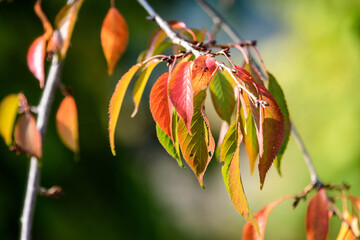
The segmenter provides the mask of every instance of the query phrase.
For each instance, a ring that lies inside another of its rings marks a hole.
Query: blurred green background
[[[73,36],[72,45],[67,56],[61,78],[64,84],[73,88],[79,114],[80,148],[79,156],[75,157],[61,142],[56,133],[54,117],[62,95],[56,95],[45,139],[41,179],[41,184],[46,187],[61,185],[67,195],[57,200],[38,197],[34,221],[33,239],[240,239],[244,220],[234,209],[223,184],[220,165],[215,161],[211,162],[205,176],[206,190],[201,189],[189,167],[182,169],[166,153],[156,139],[154,124],[148,108],[148,96],[151,84],[146,88],[138,115],[133,119],[129,118],[134,106],[128,93],[120,115],[116,136],[117,157],[112,156],[109,148],[107,128],[107,110],[110,97],[117,81],[128,68],[136,62],[137,55],[146,48],[148,40],[156,24],[145,20],[146,12],[134,1],[116,1],[116,5],[128,23],[130,34],[130,41],[126,52],[116,68],[113,76],[107,76],[106,67],[100,44],[100,28],[110,2],[86,0],[80,12]],[[286,96],[292,119],[306,143],[320,177],[326,183],[350,183],[352,194],[360,196],[360,102],[357,98],[360,87],[360,2],[356,0],[305,0],[301,1],[273,0],[239,1],[210,1],[245,39],[258,39],[258,45],[268,69],[275,75],[282,86]],[[11,93],[24,92],[32,106],[38,104],[41,92],[37,82],[27,68],[26,61],[27,50],[33,40],[43,32],[42,25],[33,12],[34,1],[0,1],[0,99]],[[250,177],[248,162],[242,148],[241,165],[242,178],[251,208],[255,212],[268,203],[286,194],[299,193],[309,182],[309,176],[300,151],[292,136],[282,162],[283,176],[279,176],[274,168],[270,169],[264,189],[260,191],[257,171]],[[17,239],[19,234],[19,218],[22,207],[29,160],[24,156],[18,156],[9,150],[1,139],[0,144],[0,239]],[[291,201],[287,201],[274,210],[270,217],[266,230],[266,239],[305,239],[305,205],[302,201],[295,210],[291,210]],[[212,29],[211,21],[196,3],[190,0],[176,1],[154,0],[150,2],[158,13],[166,20],[182,20],[190,27]],[[49,1],[43,0],[43,8],[52,23],[65,1]],[[219,119],[209,105],[210,124],[215,128],[214,136],[219,126]],[[332,219],[329,237],[334,240],[340,225],[338,219]],[[220,31],[218,40],[226,43],[230,40]],[[151,76],[150,83],[154,82],[160,71]],[[241,59],[239,54],[233,53],[236,62]]]

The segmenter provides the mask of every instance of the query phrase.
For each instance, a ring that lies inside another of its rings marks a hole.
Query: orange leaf
[[[39,159],[42,157],[42,142],[41,135],[39,131],[36,126],[36,122],[34,117],[31,114],[27,113],[21,116],[18,120],[15,126],[14,132],[14,136],[15,144],[23,151],[27,153],[31,156],[33,156]]]
[[[12,136],[15,119],[18,111],[19,105],[19,99],[18,94],[10,94],[3,99],[0,104],[0,134],[4,139],[6,144],[9,146],[12,144]]]
[[[123,75],[117,84],[114,92],[111,98],[109,106],[109,137],[111,150],[114,156],[116,155],[115,150],[114,138],[115,130],[116,125],[118,117],[122,104],[125,93],[130,82],[134,75],[141,66],[141,64],[136,64],[131,67],[128,71],[128,72]]]
[[[214,75],[216,68],[216,66],[214,58],[208,56],[202,55],[194,60],[192,65],[191,66],[191,81],[194,94],[195,95],[199,92],[207,88],[211,80]]]
[[[168,97],[167,92],[167,88],[169,73],[163,73],[154,84],[151,90],[150,95],[150,108],[153,118],[160,128],[162,130],[173,140],[172,133],[171,123],[172,109],[172,105]]]
[[[311,199],[307,209],[306,224],[307,240],[325,240],[328,232],[329,223],[328,204],[328,200],[325,189],[321,188]]]
[[[168,85],[168,90],[170,99],[176,110],[179,115],[184,122],[190,134],[191,134],[191,121],[193,114],[193,91],[191,81],[190,62],[184,61],[177,64],[175,68],[171,74]]]
[[[265,231],[265,229],[268,217],[272,210],[280,203],[285,200],[294,197],[289,195],[281,198],[267,205],[255,214],[254,218],[255,217],[258,223],[260,229],[261,237],[261,239],[259,236],[255,228],[249,223],[251,222],[247,222],[243,229],[243,233],[242,240],[253,240],[264,239]]]
[[[27,63],[30,70],[39,81],[40,83],[40,88],[44,87],[45,76],[44,71],[44,65],[46,52],[45,50],[46,44],[46,40],[44,36],[39,36],[41,37],[36,38],[29,48],[27,55]]]
[[[75,101],[72,96],[68,95],[62,101],[57,112],[56,117],[56,124],[58,133],[65,145],[74,152],[78,152],[79,147],[78,144],[78,115]]]
[[[356,238],[353,233],[348,224],[349,223],[351,225],[351,227],[358,237],[359,235],[358,219],[355,217],[350,215],[348,211],[346,209],[343,213],[343,217],[348,223],[345,222],[346,221],[342,221],[338,236],[337,236],[336,240],[355,240]]]
[[[103,50],[108,66],[108,74],[111,75],[117,62],[120,58],[125,50],[128,42],[128,30],[127,25],[123,17],[115,7],[111,7],[108,12],[103,22],[101,30],[101,42]]]

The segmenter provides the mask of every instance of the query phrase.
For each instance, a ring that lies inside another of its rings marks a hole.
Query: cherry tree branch
[[[204,10],[211,18],[215,25],[220,25],[221,27],[227,34],[235,43],[244,42],[244,38],[243,38],[238,34],[236,32],[226,21],[221,15],[204,0],[195,0]],[[311,158],[297,130],[291,121],[291,130],[293,135],[297,141],[303,153],[304,159],[309,171],[311,182],[313,186],[319,187],[323,185],[319,179],[315,169]],[[266,81],[267,78],[259,66],[258,67],[249,52],[249,57],[252,62],[261,74]]]

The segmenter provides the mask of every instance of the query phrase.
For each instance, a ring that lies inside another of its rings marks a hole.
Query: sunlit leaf
[[[287,106],[284,94],[280,86],[277,81],[271,73],[268,73],[269,85],[269,91],[272,95],[277,103],[284,117],[285,130],[285,134],[284,138],[283,143],[274,161],[279,173],[281,173],[281,167],[280,169],[281,161],[282,157],[285,151],[289,138],[291,130],[291,125],[289,116],[289,112]]]
[[[244,191],[242,184],[239,166],[239,153],[240,143],[242,139],[239,122],[236,119],[230,126],[225,136],[220,152],[220,161],[225,163],[222,168],[222,173],[225,185],[230,195],[232,202],[236,209],[245,219],[251,223],[259,234],[260,234],[258,223],[251,213],[249,207]]]
[[[336,239],[337,240],[355,240],[358,235],[359,237],[359,232],[358,219],[355,217],[350,215],[348,211],[344,209],[342,218],[348,222],[343,221],[342,222],[338,235]],[[352,226],[349,227],[348,223]],[[354,236],[354,232],[356,235]]]
[[[78,116],[76,104],[74,98],[68,94],[62,101],[58,109],[56,116],[56,125],[58,133],[61,139],[66,146],[74,152],[78,152],[79,148],[78,139]]]
[[[125,50],[128,42],[128,30],[126,22],[120,13],[115,7],[111,7],[108,12],[103,22],[101,30],[101,42],[103,50],[108,66],[108,71],[109,75],[111,75],[117,62],[120,58]]]
[[[229,124],[225,121],[222,121],[222,122],[219,134],[219,138],[216,147],[215,152],[214,156],[215,154],[216,159],[220,162],[220,150],[224,140],[226,134],[229,128]]]
[[[21,115],[17,122],[14,129],[14,138],[16,146],[24,152],[41,160],[42,154],[42,142],[41,135],[39,131],[36,126],[36,122],[34,117],[31,114],[28,113]]]
[[[192,86],[194,94],[195,95],[199,92],[207,88],[211,80],[214,75],[216,69],[217,69],[214,58],[208,56],[202,55],[194,60],[192,65],[191,66],[191,78]]]
[[[61,48],[61,58],[64,58],[70,45],[70,41],[73,30],[78,17],[78,13],[84,0],[75,0],[71,3],[67,4],[60,10],[55,19],[55,25],[56,27],[59,31],[61,35],[63,44]]]
[[[145,57],[143,58],[146,59],[154,55],[159,54],[159,50],[158,49],[167,36],[162,30],[155,30],[152,35],[149,42]]]
[[[265,229],[268,217],[272,210],[280,203],[285,200],[294,197],[292,196],[285,196],[267,205],[255,214],[254,218],[255,217],[258,223],[261,235],[261,239],[259,236],[257,231],[254,227],[254,226],[247,222],[243,229],[243,231],[242,240],[259,240],[264,239],[265,231]]]
[[[114,139],[115,129],[118,117],[122,104],[125,93],[130,82],[134,75],[141,66],[141,64],[136,64],[131,67],[128,71],[128,72],[124,74],[118,82],[116,86],[115,90],[111,98],[109,106],[109,137],[111,150],[114,156],[116,155],[115,150],[115,146]]]
[[[135,108],[131,116],[132,117],[134,117],[136,115],[146,84],[153,70],[157,65],[157,64],[161,62],[158,60],[154,60],[156,61],[151,62],[141,73],[139,77],[135,83],[133,93],[133,99],[135,106]],[[167,97],[167,91],[165,94],[166,94]]]
[[[306,232],[308,240],[325,240],[327,236],[329,225],[328,204],[328,200],[325,189],[321,188],[310,200],[307,210],[306,223]]]
[[[191,128],[190,130],[192,115],[193,117],[193,91],[192,87],[191,78],[190,66],[191,62],[186,61],[182,61],[176,65],[170,77],[168,84],[168,90],[170,99],[181,119],[185,122],[186,127],[191,135]]]
[[[215,109],[219,116],[229,124],[230,124],[232,114],[234,110],[236,103],[234,93],[234,89],[230,79],[225,75],[225,72],[217,71],[209,85],[210,89],[211,98]]]
[[[45,52],[46,44],[46,40],[43,36],[39,36],[41,37],[36,38],[29,48],[27,55],[27,60],[28,68],[39,81],[40,85],[40,88],[43,88],[44,86],[45,79],[44,66],[46,51]]]
[[[181,151],[184,158],[187,163],[195,173],[201,186],[204,187],[203,178],[206,169],[213,155],[215,146],[215,142],[212,136],[208,122],[205,114],[203,110],[205,97],[206,97],[206,91],[202,91],[194,97],[194,114],[192,118],[191,125],[191,129],[192,135],[190,135],[186,127],[185,122],[181,119],[179,120],[178,129],[178,135]]]
[[[19,105],[19,98],[17,94],[10,94],[3,99],[0,104],[0,134],[4,139],[6,144],[9,146],[12,144],[12,136],[15,119],[18,111]]]
[[[151,90],[150,95],[150,109],[153,117],[155,121],[161,130],[166,133],[167,136],[171,139],[173,139],[172,136],[171,118],[173,106],[169,100],[167,92],[167,88],[169,73],[163,73],[154,84]]]

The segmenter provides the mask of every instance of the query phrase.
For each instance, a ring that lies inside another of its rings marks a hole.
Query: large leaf
[[[101,42],[103,50],[108,66],[108,74],[111,75],[117,62],[120,58],[125,50],[128,42],[128,30],[126,22],[120,13],[115,7],[111,7],[108,12],[103,22],[101,30]]]
[[[168,90],[170,99],[180,117],[184,122],[190,134],[191,134],[191,128],[190,130],[192,115],[193,117],[193,92],[191,80],[191,75],[190,66],[191,62],[185,61],[181,61],[183,62],[178,63],[175,68],[171,74],[168,84]]]
[[[0,104],[0,134],[4,139],[6,144],[9,146],[12,144],[12,136],[15,119],[18,111],[19,105],[19,99],[18,94],[10,94],[3,99]]]
[[[125,93],[130,82],[134,75],[141,66],[141,64],[136,64],[131,67],[128,72],[124,74],[118,82],[116,86],[115,90],[111,98],[109,106],[109,137],[111,150],[114,156],[116,155],[115,150],[115,146],[114,139],[115,129],[118,117],[122,104]]]
[[[246,220],[250,222],[259,234],[260,234],[258,223],[251,213],[249,207],[244,191],[241,179],[240,171],[239,166],[239,153],[240,143],[242,139],[239,122],[237,120],[232,123],[227,132],[224,139],[220,152],[220,161],[225,163],[222,168],[222,173],[225,185],[230,195],[232,202],[236,209]]]
[[[194,60],[192,65],[191,66],[191,78],[192,86],[194,94],[195,95],[199,92],[207,88],[214,74],[216,69],[217,69],[214,58],[210,57],[211,56],[202,55]]]
[[[24,152],[41,160],[42,154],[42,142],[41,135],[39,131],[36,126],[36,122],[34,117],[28,113],[24,113],[18,120],[15,126],[14,133],[14,138],[16,146],[23,152]]]
[[[61,139],[66,146],[74,152],[78,152],[79,148],[78,139],[78,116],[76,104],[74,98],[68,94],[62,101],[58,109],[56,116],[56,123],[57,131]]]
[[[243,229],[243,231],[242,240],[259,240],[264,239],[265,231],[265,229],[268,217],[272,210],[280,203],[285,200],[294,197],[289,195],[281,198],[267,205],[255,214],[255,217],[258,223],[260,229],[261,237],[259,236],[257,231],[254,227],[254,226],[247,222]]]
[[[328,199],[324,188],[321,188],[311,199],[308,206],[307,210],[306,223],[306,232],[308,240],[325,240],[327,236],[329,225],[328,203]]]
[[[281,173],[281,160],[286,148],[287,144],[288,143],[291,130],[291,125],[289,116],[289,112],[287,106],[284,94],[280,86],[274,76],[270,73],[268,73],[269,85],[269,91],[274,98],[278,105],[284,118],[285,130],[285,134],[283,142],[281,147],[274,161],[279,173]]]
[[[150,109],[153,117],[159,128],[171,139],[173,139],[172,134],[171,118],[173,106],[169,100],[168,95],[167,88],[169,73],[163,73],[154,84],[151,90],[150,95]]]
[[[225,73],[221,71],[217,71],[209,85],[210,89],[211,98],[216,111],[221,118],[229,124],[230,124],[232,114],[234,110],[236,101],[235,102],[234,89],[231,80]]]
[[[61,58],[64,58],[70,45],[70,41],[75,24],[77,20],[78,14],[84,0],[74,0],[73,2],[66,5],[60,10],[55,19],[55,25],[56,27],[60,32],[63,42],[61,49]]]
[[[45,79],[44,66],[46,51],[46,40],[44,36],[39,36],[41,37],[36,38],[29,48],[27,55],[27,60],[28,68],[39,81],[40,85],[40,88],[43,88],[44,86]]]
[[[194,97],[194,114],[191,123],[191,129],[192,135],[190,135],[185,123],[182,119],[179,120],[178,129],[178,135],[181,151],[184,158],[187,163],[195,173],[201,186],[204,187],[203,178],[206,169],[214,153],[215,142],[211,133],[208,121],[205,114],[203,110],[205,97],[206,97],[206,91],[202,91]]]
[[[136,115],[146,84],[153,70],[157,65],[157,64],[161,62],[158,60],[156,60],[148,64],[146,67],[141,73],[135,84],[133,92],[133,99],[135,106],[135,108],[131,116],[132,117],[134,117]],[[167,97],[167,93],[166,91],[166,95]]]

